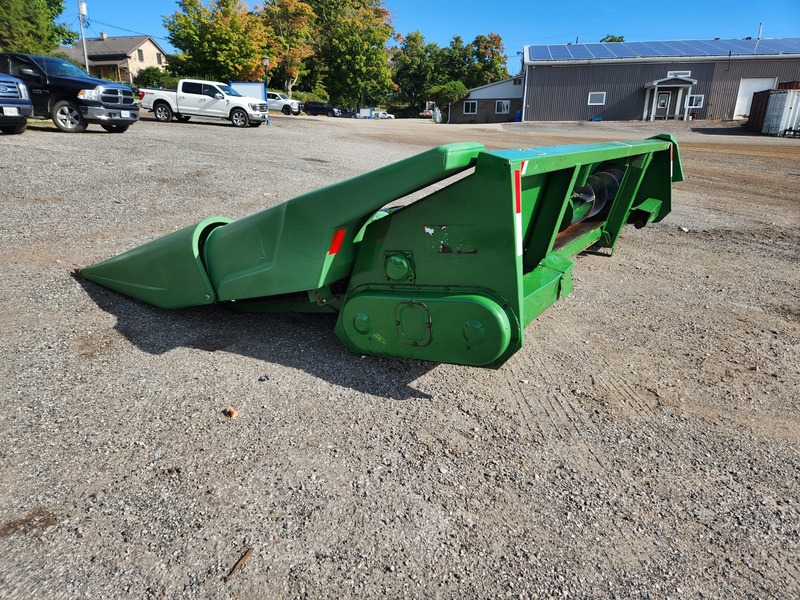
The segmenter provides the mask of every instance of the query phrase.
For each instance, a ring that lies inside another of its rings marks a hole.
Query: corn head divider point
[[[303,195],[237,221],[215,216],[76,272],[84,278],[164,309],[224,302],[242,311],[337,312],[336,334],[351,352],[498,368],[523,345],[525,327],[556,300],[571,293],[573,257],[590,246],[613,250],[625,224],[641,227],[664,218],[671,209],[671,182],[684,179],[676,142],[670,135],[662,134],[645,140],[492,151],[477,143],[458,143],[441,146],[357,177]],[[409,204],[385,208],[407,196],[450,178],[450,183]]]

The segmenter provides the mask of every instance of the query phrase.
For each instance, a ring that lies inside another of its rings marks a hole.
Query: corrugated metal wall
[[[702,109],[691,109],[698,119],[732,119],[740,80],[744,77],[775,77],[780,81],[800,80],[800,59],[765,61],[761,60],[705,62],[642,63],[527,67],[525,121],[581,121],[599,117],[605,120],[641,120],[645,107],[646,91],[644,87],[647,83],[666,78],[669,71],[691,71],[691,78],[699,81],[691,90],[692,95],[700,94],[705,97]],[[588,92],[606,92],[606,103],[602,106],[588,106]],[[672,101],[674,107],[677,100],[677,90],[673,88]]]
[[[714,82],[713,90],[707,99],[710,104],[708,119],[733,119],[739,87],[742,78],[775,77],[778,82],[797,80],[800,76],[800,59],[797,60],[773,60],[769,61],[753,60],[744,61],[726,60],[715,63],[713,78]]]

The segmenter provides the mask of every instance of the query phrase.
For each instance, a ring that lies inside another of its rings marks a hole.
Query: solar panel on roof
[[[727,39],[723,40],[694,40],[635,42],[528,46],[529,61],[562,61],[596,59],[662,57],[705,56],[751,55],[800,54],[800,38],[775,38],[756,40]]]
[[[608,50],[604,44],[598,43],[591,44],[586,44],[584,45],[587,49],[596,58],[613,58],[614,54]]]
[[[710,54],[707,49],[703,49],[698,45],[693,42],[678,41],[674,42],[669,42],[670,45],[681,51],[684,56],[702,56]]]
[[[627,43],[609,43],[604,45],[609,51],[613,53],[615,57],[619,58],[634,57],[638,56],[633,50],[629,48]]]
[[[529,60],[549,60],[552,58],[549,51],[547,46],[529,46],[528,50]]]
[[[557,45],[549,45],[548,47],[552,56],[553,60],[558,60],[571,59],[572,56],[568,49],[566,45],[561,46]]]
[[[578,59],[589,59],[594,58],[594,55],[587,49],[585,45],[581,44],[578,44],[567,47],[571,53],[573,58]]]

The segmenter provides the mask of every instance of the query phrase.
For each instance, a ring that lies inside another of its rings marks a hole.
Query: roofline
[[[524,74],[520,74],[515,76],[489,83],[484,85],[469,89],[469,92],[476,91],[485,88],[493,86],[506,82],[524,78]]]
[[[742,55],[684,56],[640,57],[582,59],[550,60],[524,61],[523,66],[568,66],[602,64],[625,64],[648,63],[662,63],[673,62],[677,63],[692,62],[720,62],[738,60],[784,60],[791,59],[800,60],[800,53],[784,54]]]

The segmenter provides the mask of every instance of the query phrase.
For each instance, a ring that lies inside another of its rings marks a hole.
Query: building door
[[[669,112],[671,95],[671,91],[659,91],[657,95],[656,102],[656,110],[655,114],[656,118],[667,118]]]
[[[774,89],[777,82],[775,78],[742,78],[740,84],[733,116],[734,119],[745,119],[749,116],[753,93],[765,90]]]

